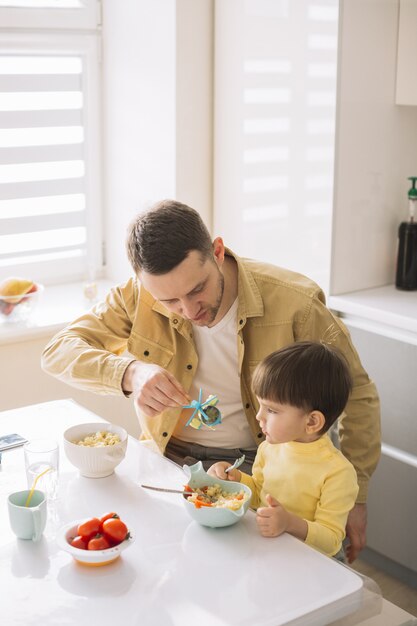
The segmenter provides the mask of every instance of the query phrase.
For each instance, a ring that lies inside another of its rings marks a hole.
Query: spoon
[[[241,457],[237,458],[233,464],[229,467],[225,469],[225,473],[229,473],[231,470],[236,469],[242,465],[245,459],[245,455],[243,454]]]
[[[173,493],[176,493],[189,496],[193,493],[190,491],[178,490],[174,489],[158,487],[146,485],[142,484],[141,487],[144,488],[157,491]]]
[[[37,483],[40,478],[45,474],[53,469],[52,467],[49,467],[38,475],[35,479],[32,486],[24,506],[28,507],[34,492]]]
[[[164,492],[175,493],[181,494],[188,497],[197,492],[193,491],[185,491],[159,487],[151,486],[142,484],[141,487],[152,490]],[[211,503],[217,502],[217,498],[213,497],[206,494],[197,494],[197,498],[205,497],[203,498]]]

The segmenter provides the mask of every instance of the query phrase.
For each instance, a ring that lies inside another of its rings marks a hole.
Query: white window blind
[[[97,37],[93,35],[59,35],[37,34],[2,37],[0,32],[0,279],[12,275],[24,275],[40,282],[51,283],[78,279],[97,274],[101,265],[100,174],[100,155],[98,135],[98,78]]]
[[[214,177],[214,233],[224,236],[226,242],[240,254],[260,259],[307,274],[326,289],[329,280],[333,189],[338,15],[338,0],[215,0],[215,122]]]
[[[80,30],[85,29],[95,30],[101,19],[101,2],[97,0],[0,0],[0,24],[1,28],[61,29],[65,30],[72,29]]]

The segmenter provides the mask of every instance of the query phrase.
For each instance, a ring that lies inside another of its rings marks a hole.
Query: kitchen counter
[[[355,325],[359,322],[362,328],[368,323],[370,330],[388,337],[398,338],[413,344],[417,344],[417,291],[404,291],[396,289],[393,284],[380,287],[336,295],[327,297],[327,303],[330,308]]]

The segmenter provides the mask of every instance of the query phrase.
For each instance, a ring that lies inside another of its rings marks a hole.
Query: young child
[[[358,491],[357,477],[353,466],[334,446],[326,433],[345,408],[352,384],[348,367],[341,353],[327,344],[308,342],[299,342],[272,353],[260,363],[254,373],[252,385],[260,406],[257,417],[266,439],[258,448],[251,477],[235,469],[226,474],[225,469],[231,465],[222,461],[211,466],[208,473],[219,478],[242,482],[252,488],[251,506],[257,510],[257,523],[262,536],[275,537],[287,532],[329,556],[337,555],[341,550],[349,511],[353,508]]]

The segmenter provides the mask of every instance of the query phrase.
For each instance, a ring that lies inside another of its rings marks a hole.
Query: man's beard
[[[218,297],[214,306],[210,307],[206,310],[207,319],[204,325],[208,326],[213,323],[216,317],[222,302],[224,291],[224,277],[222,273],[218,269],[219,273],[219,277],[218,282],[219,293]]]

